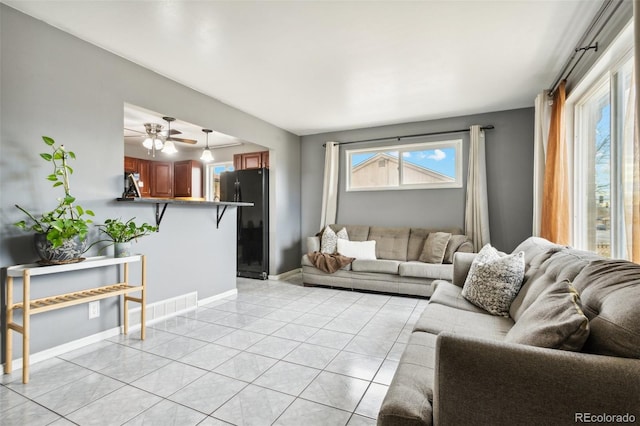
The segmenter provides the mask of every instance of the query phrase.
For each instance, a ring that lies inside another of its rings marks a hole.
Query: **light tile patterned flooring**
[[[21,384],[20,370],[2,377],[0,388],[0,425],[200,425],[207,426],[231,424],[244,425],[375,425],[378,411],[412,327],[427,303],[425,299],[357,292],[317,287],[303,287],[297,281],[261,281],[238,278],[238,294],[148,327],[145,342],[134,332],[130,337],[118,336],[33,365],[29,385]]]

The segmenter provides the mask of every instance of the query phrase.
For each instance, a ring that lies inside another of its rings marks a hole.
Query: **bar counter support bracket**
[[[155,203],[155,214],[157,231],[155,232],[159,232],[159,230],[160,224],[165,213],[168,203],[164,203],[163,206],[161,213],[160,210],[160,204],[162,203]]]
[[[227,205],[224,205],[223,208],[222,213],[220,213],[219,205],[217,206],[216,207],[216,212],[217,216],[216,223],[216,227],[218,230],[220,222],[226,211],[227,207]]]

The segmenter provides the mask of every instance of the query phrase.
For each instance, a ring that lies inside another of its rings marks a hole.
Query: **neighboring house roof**
[[[411,162],[405,161],[404,163],[404,167],[420,174],[422,174],[429,178],[429,182],[452,182],[456,180],[451,177]],[[363,172],[367,169],[381,160],[385,160],[397,166],[400,163],[397,157],[381,152],[366,160],[354,167],[352,171],[352,175],[356,175]]]

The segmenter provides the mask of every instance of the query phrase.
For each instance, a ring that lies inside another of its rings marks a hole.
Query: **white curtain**
[[[489,220],[486,175],[485,144],[485,137],[484,132],[479,125],[473,125],[470,129],[470,138],[469,159],[465,215],[465,232],[473,241],[474,251],[478,252],[484,245],[490,243]]]
[[[534,170],[533,193],[533,217],[532,236],[540,236],[541,232],[541,224],[545,167],[547,147],[549,133],[551,110],[552,100],[548,95],[548,91],[545,91],[536,97],[535,102],[534,135]]]
[[[336,223],[337,209],[338,187],[339,163],[339,145],[335,142],[327,142],[326,144],[322,202],[320,229],[322,229],[327,225]]]

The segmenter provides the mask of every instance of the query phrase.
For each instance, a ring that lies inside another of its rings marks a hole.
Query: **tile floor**
[[[137,332],[128,337],[118,336],[33,365],[29,384],[22,385],[20,371],[0,377],[0,424],[5,425],[204,425],[375,425],[377,414],[411,329],[427,302],[423,299],[302,286],[297,281],[265,281],[237,279],[237,295],[148,327],[146,341],[140,341]]]

